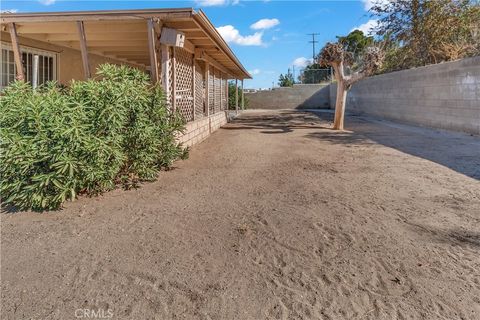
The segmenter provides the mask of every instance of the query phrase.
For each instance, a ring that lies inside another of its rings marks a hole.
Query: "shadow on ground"
[[[233,130],[258,129],[261,133],[270,134],[289,133],[295,130],[310,129],[319,129],[318,131],[306,133],[305,138],[325,140],[333,144],[343,144],[348,146],[381,144],[388,147],[393,148],[405,153],[437,163],[475,179],[480,180],[480,138],[461,133],[449,132],[407,125],[355,116],[347,116],[345,131],[339,132],[331,130],[331,125],[333,121],[333,113],[326,111],[306,111],[284,110],[274,114],[255,113],[248,113],[237,119],[226,129]]]
[[[428,238],[432,241],[443,243],[456,246],[469,247],[476,250],[480,250],[480,233],[473,231],[458,228],[442,229],[427,225],[415,223],[407,219],[402,219],[404,223],[406,223],[418,231],[418,233]]]
[[[231,130],[240,130],[253,129],[262,130],[261,133],[268,134],[276,134],[293,132],[294,130],[305,129],[330,129],[330,124],[321,122],[319,122],[319,117],[312,113],[298,112],[293,110],[289,111],[281,111],[277,113],[268,115],[259,113],[245,114],[240,117],[235,119],[229,127],[225,127],[222,129]]]

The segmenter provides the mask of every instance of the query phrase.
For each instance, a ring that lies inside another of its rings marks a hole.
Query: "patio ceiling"
[[[185,49],[194,52],[199,49],[204,53],[221,69],[233,78],[243,79],[252,78],[215,28],[201,10],[197,12],[190,8],[183,9],[170,9],[70,12],[2,14],[1,20],[2,30],[7,32],[9,23],[15,23],[18,36],[50,43],[61,46],[80,50],[80,39],[77,25],[77,21],[83,21],[88,52],[116,59],[137,65],[150,66],[147,25],[147,20],[152,18],[160,22],[161,26],[178,30],[185,33],[186,38]]]

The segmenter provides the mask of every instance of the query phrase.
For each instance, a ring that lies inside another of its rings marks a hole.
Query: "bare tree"
[[[359,70],[351,75],[346,75],[344,68],[352,65],[354,61],[351,53],[345,51],[344,47],[339,43],[327,43],[320,53],[320,65],[329,65],[333,67],[336,80],[337,80],[337,93],[335,111],[335,116],[333,130],[343,130],[344,126],[344,119],[346,99],[348,91],[354,83],[372,74],[381,67],[385,56],[383,50],[378,47],[367,47],[362,55],[362,60],[359,64]]]

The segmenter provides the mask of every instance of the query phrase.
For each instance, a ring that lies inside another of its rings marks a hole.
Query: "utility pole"
[[[320,34],[318,33],[311,33],[306,35],[310,35],[312,36],[312,40],[308,42],[311,43],[312,43],[312,50],[313,48],[312,53],[313,53],[312,55],[313,63],[315,60],[315,43],[317,43],[319,42],[315,40],[315,36]]]

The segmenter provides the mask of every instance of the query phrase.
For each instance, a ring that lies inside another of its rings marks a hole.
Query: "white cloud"
[[[259,20],[249,27],[255,30],[259,30],[268,29],[280,24],[280,22],[278,19],[275,18],[271,19],[263,19]]]
[[[351,29],[351,31],[358,30],[362,31],[365,35],[373,35],[375,31],[371,30],[375,28],[378,26],[378,20],[372,19],[367,22]]]
[[[18,12],[18,9],[7,9],[3,10],[4,9],[0,10],[0,13],[14,13]]]
[[[260,72],[260,69],[255,69],[247,71],[252,75],[256,75],[260,74],[261,70]]]
[[[225,25],[227,26],[222,26],[217,28],[217,30],[222,36],[227,43],[233,43],[244,46],[259,46],[263,45],[262,39],[263,33],[261,32],[256,32],[252,35],[242,36],[238,30],[234,26],[230,25]]]
[[[297,58],[293,61],[293,65],[296,67],[300,68],[304,68],[309,65],[313,62],[311,58],[310,58],[301,57]]]
[[[46,6],[54,4],[56,1],[57,0],[39,0],[40,3],[44,5],[48,5]]]
[[[230,4],[235,5],[239,4],[240,0],[195,0],[195,3],[199,6],[209,7],[210,6],[222,6]]]
[[[379,5],[383,5],[391,1],[389,0],[362,0],[363,4],[364,4],[364,8],[366,11],[370,10],[373,6],[378,4]]]

